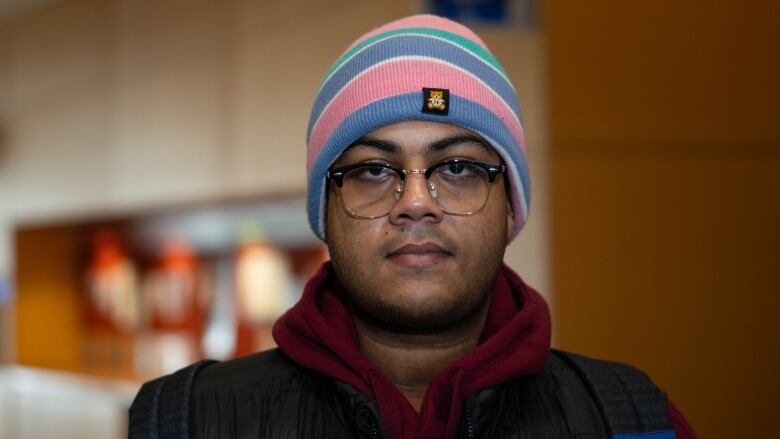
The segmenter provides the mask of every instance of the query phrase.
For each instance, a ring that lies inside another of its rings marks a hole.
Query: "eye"
[[[395,173],[391,170],[383,166],[375,165],[366,165],[352,170],[348,173],[348,177],[360,180],[369,181],[379,181],[391,177]]]
[[[444,177],[453,178],[470,178],[481,175],[484,171],[480,167],[468,162],[451,162],[437,168],[437,172]]]
[[[386,168],[377,166],[374,166],[366,168],[366,172],[373,176],[378,176],[382,174],[383,172],[387,170]]]
[[[454,175],[458,175],[462,173],[465,169],[465,165],[462,163],[452,163],[448,165],[447,166],[447,172]]]

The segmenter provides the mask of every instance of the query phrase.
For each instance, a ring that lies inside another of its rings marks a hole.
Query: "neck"
[[[475,349],[485,324],[489,303],[489,299],[474,317],[460,325],[437,333],[411,334],[393,332],[373,325],[355,316],[355,322],[361,352],[387,376],[419,413],[428,386],[439,372]]]

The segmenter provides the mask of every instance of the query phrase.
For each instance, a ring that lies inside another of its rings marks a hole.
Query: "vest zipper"
[[[470,405],[467,400],[465,407],[465,412],[467,431],[467,435],[468,439],[474,439],[474,429],[471,417]]]
[[[377,424],[377,420],[370,409],[365,404],[364,406],[359,407],[356,414],[356,420],[362,433],[361,437],[365,437],[365,433],[369,434],[370,439],[378,439],[379,435],[379,428]]]

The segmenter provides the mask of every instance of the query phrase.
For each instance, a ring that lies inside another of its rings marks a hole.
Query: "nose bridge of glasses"
[[[407,178],[412,175],[417,174],[422,177],[422,181],[425,186],[427,194],[435,199],[437,195],[435,183],[431,182],[427,173],[428,169],[413,169],[409,170],[403,170],[405,177],[398,185],[395,192],[396,199],[400,200],[406,192],[412,192],[406,189],[410,182],[411,179]]]

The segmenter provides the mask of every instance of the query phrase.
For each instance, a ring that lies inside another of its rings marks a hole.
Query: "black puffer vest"
[[[355,438],[378,439],[383,438],[377,402],[351,386],[299,367],[275,349],[223,363],[208,361],[197,363],[174,374],[146,383],[139,392],[130,410],[129,439],[210,438]],[[626,365],[595,360],[564,352],[553,350],[543,370],[538,374],[522,377],[482,390],[466,400],[460,422],[458,438],[545,439],[637,438],[662,439],[674,438],[665,395],[641,371]]]

